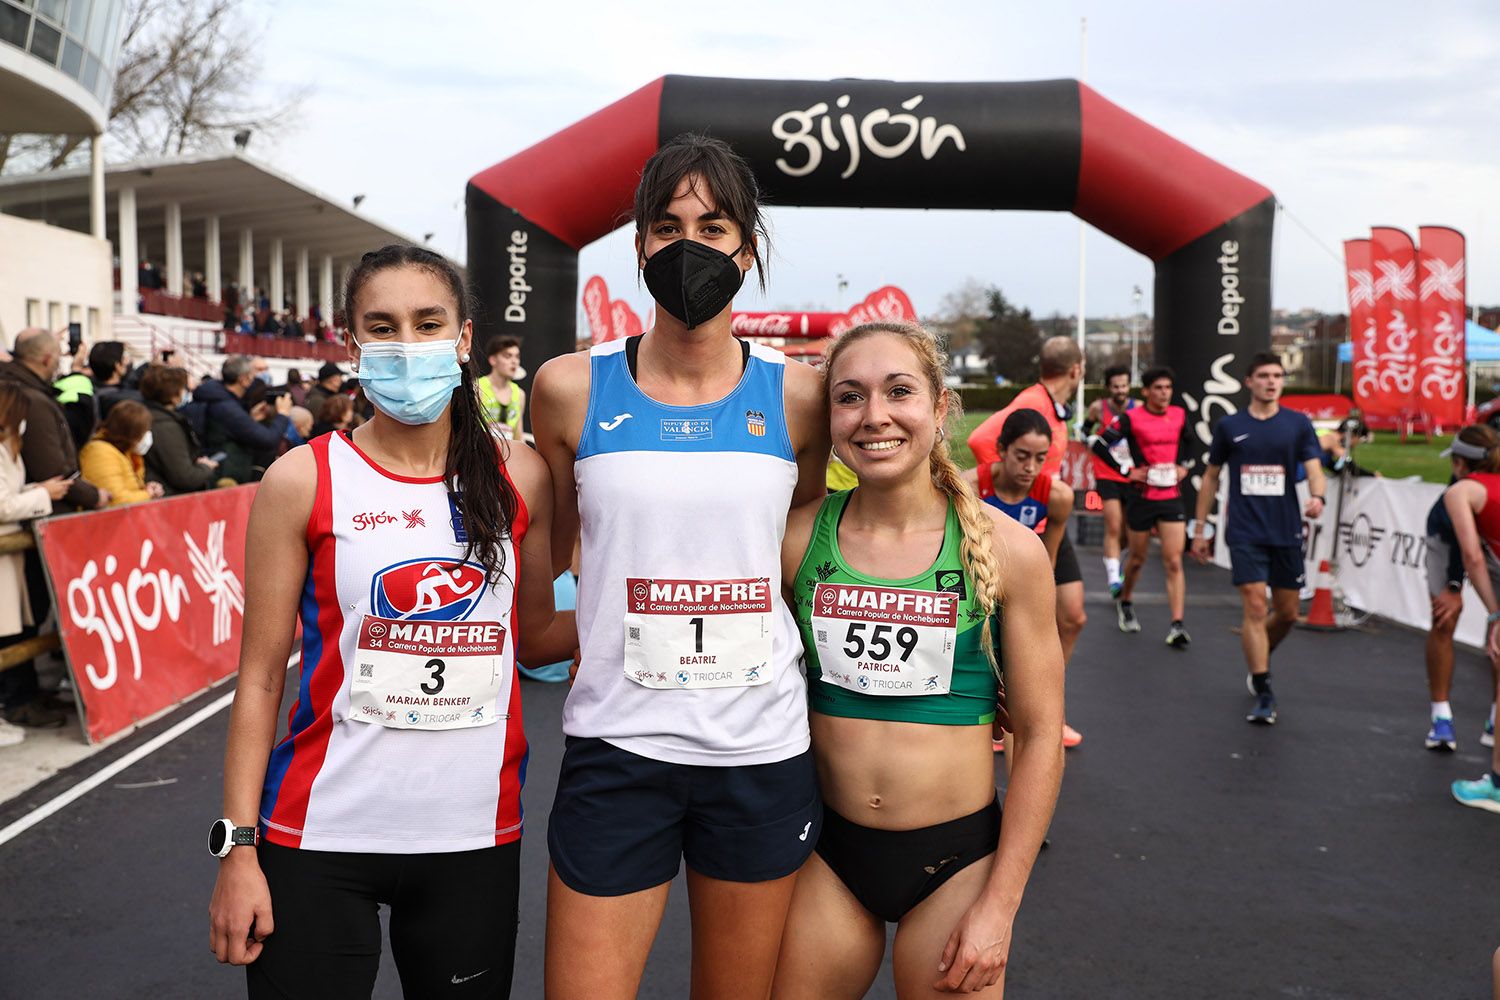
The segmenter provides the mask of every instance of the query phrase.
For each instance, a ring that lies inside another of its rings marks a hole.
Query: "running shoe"
[[[1495,744],[1495,740],[1494,721],[1492,719],[1487,721],[1481,735],[1480,740],[1481,745],[1486,747],[1493,748]]]
[[[1063,734],[1062,741],[1064,748],[1071,749],[1080,745],[1083,740],[1082,734],[1072,727],[1065,723],[1063,727]]]
[[[1439,717],[1432,720],[1431,727],[1425,739],[1426,749],[1450,752],[1456,750],[1456,739],[1452,719]]]
[[[1123,582],[1113,582],[1109,584],[1109,592],[1112,600],[1118,600],[1120,594],[1123,588]]]
[[[1126,633],[1137,633],[1141,631],[1141,626],[1136,617],[1133,606],[1130,602],[1116,601],[1118,627],[1120,631]]]
[[[1478,779],[1470,781],[1462,780],[1454,781],[1451,786],[1452,795],[1461,804],[1494,812],[1500,814],[1500,789],[1494,785],[1491,775],[1487,773]]]
[[[1256,705],[1246,717],[1246,722],[1269,725],[1275,724],[1277,718],[1276,702],[1273,694],[1269,690],[1257,696]]]
[[[1192,640],[1182,624],[1175,623],[1170,626],[1165,642],[1168,646],[1177,649],[1185,649]]]
[[[0,747],[12,746],[21,743],[25,737],[25,729],[0,719]]]

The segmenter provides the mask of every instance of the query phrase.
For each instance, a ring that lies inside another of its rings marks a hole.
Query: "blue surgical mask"
[[[436,421],[452,399],[453,390],[461,384],[461,371],[455,351],[456,341],[444,340],[417,344],[378,342],[361,345],[361,355],[357,374],[367,397],[374,406],[395,420],[408,425],[423,425]]]

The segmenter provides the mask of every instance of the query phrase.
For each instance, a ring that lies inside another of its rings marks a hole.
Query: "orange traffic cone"
[[[1320,562],[1317,583],[1305,623],[1308,628],[1323,630],[1337,630],[1339,627],[1335,619],[1329,562],[1325,559]]]

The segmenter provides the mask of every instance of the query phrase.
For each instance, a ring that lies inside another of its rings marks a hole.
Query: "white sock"
[[[1431,717],[1434,721],[1440,718],[1452,719],[1452,712],[1450,703],[1447,700],[1439,702],[1431,702]]]
[[[1120,560],[1117,558],[1109,558],[1107,557],[1103,559],[1106,570],[1108,583],[1112,585],[1123,582]]]
[[[1489,722],[1491,727],[1493,728],[1496,716],[1496,705],[1492,703],[1489,715]]]

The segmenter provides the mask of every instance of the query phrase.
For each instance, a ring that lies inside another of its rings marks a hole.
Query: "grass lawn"
[[[1451,471],[1449,460],[1438,454],[1450,443],[1451,435],[1436,437],[1430,444],[1417,436],[1402,444],[1394,432],[1376,432],[1375,441],[1357,446],[1355,459],[1359,464],[1393,479],[1403,479],[1416,474],[1428,482],[1447,484]],[[965,414],[956,434],[957,443],[952,456],[962,469],[975,465],[973,455],[963,444],[971,430],[994,411],[978,411]]]

